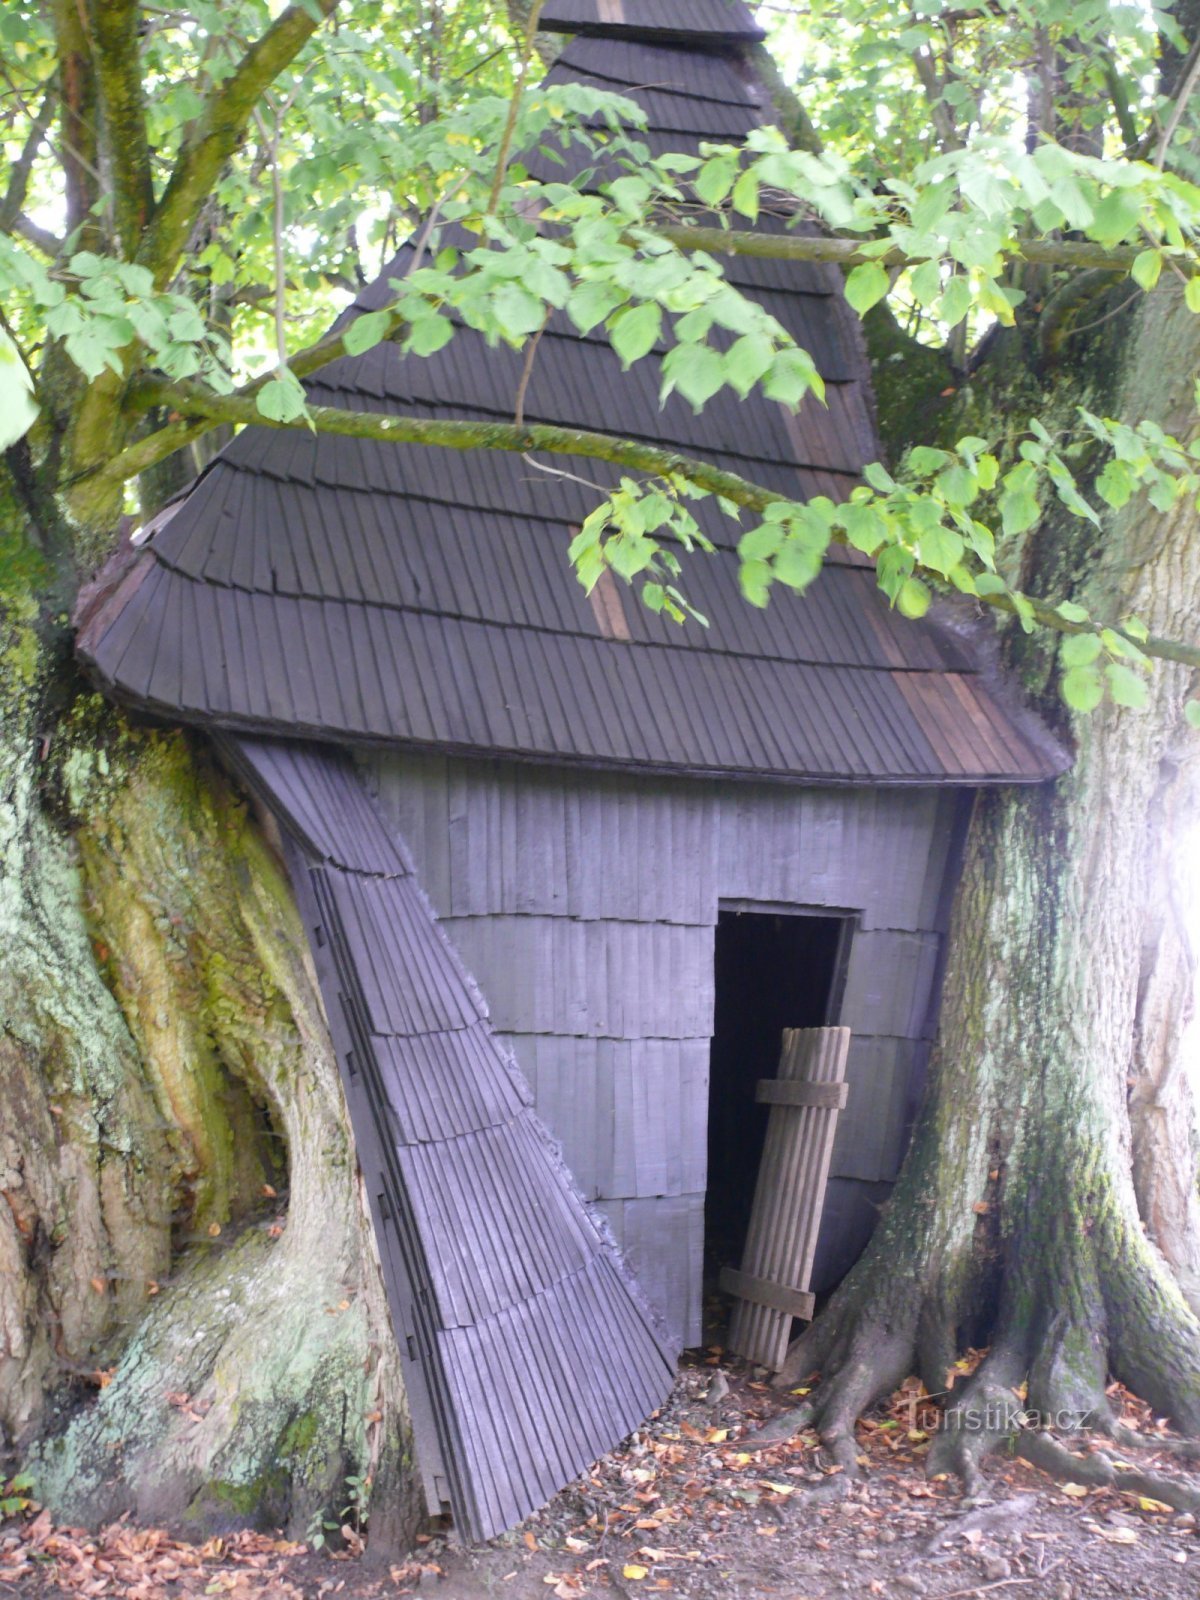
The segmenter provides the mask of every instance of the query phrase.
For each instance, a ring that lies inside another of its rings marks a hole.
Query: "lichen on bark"
[[[269,835],[200,744],[172,730],[136,730],[73,676],[62,620],[41,601],[50,587],[10,502],[0,549],[0,694],[0,926],[7,952],[0,978],[0,1190],[0,1424],[8,1456],[33,1470],[39,1496],[57,1513],[89,1524],[124,1512],[198,1533],[252,1521],[303,1536],[315,1518],[342,1512],[348,1475],[375,1479],[374,1525],[382,1543],[409,1538],[418,1518],[406,1405],[339,1077],[287,878]]]
[[[789,1357],[784,1383],[819,1368],[823,1381],[808,1411],[844,1464],[853,1466],[853,1417],[914,1368],[936,1394],[955,1383],[954,1362],[967,1343],[991,1347],[975,1377],[954,1387],[954,1412],[999,1417],[996,1427],[948,1428],[934,1444],[930,1469],[955,1468],[971,1484],[985,1450],[1013,1434],[1011,1397],[1018,1388],[1041,1415],[1074,1413],[1120,1435],[1104,1392],[1110,1374],[1120,1378],[1190,1433],[1200,1433],[1200,1325],[1181,1291],[1196,1243],[1187,1201],[1176,1203],[1174,1234],[1145,1210],[1146,1188],[1134,1181],[1147,1101],[1157,1106],[1158,1158],[1194,1173],[1190,1102],[1156,1096],[1159,1082],[1178,1090],[1178,1047],[1190,997],[1179,973],[1191,970],[1180,912],[1155,897],[1194,821],[1199,757],[1182,719],[1192,675],[1181,667],[1158,664],[1150,678],[1150,705],[1139,714],[1111,706],[1072,720],[1054,698],[1053,661],[1042,640],[1015,637],[1009,651],[1075,748],[1074,768],[1051,788],[987,792],[977,803],[950,935],[944,1006],[927,1101],[890,1208],[863,1259]],[[1138,501],[1106,518],[1102,535],[1063,515],[1047,514],[1025,547],[1004,552],[1033,590],[1069,595],[1112,615],[1137,614],[1152,629],[1192,637],[1200,624],[1200,554],[1195,507],[1186,498],[1164,515]],[[1056,426],[1079,400],[1179,430],[1187,413],[1199,336],[1178,295],[1165,289],[1145,301],[1122,343],[1112,331],[1046,394],[1042,416]]]

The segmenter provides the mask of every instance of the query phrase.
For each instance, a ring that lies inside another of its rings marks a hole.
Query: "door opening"
[[[740,1265],[770,1108],[755,1101],[757,1080],[776,1077],[783,1028],[828,1026],[837,1022],[852,920],[847,914],[819,914],[796,910],[743,910],[733,907],[719,911],[715,943],[715,1016],[710,1058],[707,1190],[705,1204],[705,1284],[707,1305],[721,1267]]]

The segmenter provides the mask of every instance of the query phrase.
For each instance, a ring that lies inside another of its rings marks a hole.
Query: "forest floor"
[[[386,1564],[348,1550],[317,1552],[262,1535],[238,1533],[197,1546],[119,1524],[92,1536],[53,1527],[46,1512],[0,1527],[0,1600],[8,1596],[162,1600],[204,1595],[236,1600],[374,1600],[407,1594],[453,1600],[640,1600],[667,1594],[686,1600],[738,1600],[749,1594],[792,1600],[840,1600],[844,1594],[893,1600],[1101,1600],[1108,1595],[1195,1600],[1200,1593],[1200,1537],[1194,1517],[1128,1494],[1056,1484],[1016,1457],[992,1463],[988,1499],[967,1504],[951,1481],[927,1481],[922,1461],[937,1415],[914,1380],[859,1424],[861,1479],[839,1483],[811,1433],[758,1451],[746,1448],[756,1430],[789,1403],[745,1372],[721,1366],[719,1352],[702,1365],[684,1368],[672,1399],[648,1426],[505,1539],[467,1550],[437,1531],[424,1538],[415,1559]],[[1136,1400],[1113,1391],[1128,1420],[1154,1434],[1157,1426]],[[1138,1464],[1163,1466],[1150,1446]]]

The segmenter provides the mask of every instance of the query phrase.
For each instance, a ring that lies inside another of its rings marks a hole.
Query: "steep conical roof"
[[[762,40],[765,35],[742,0],[548,0],[539,19],[541,29],[591,36],[623,36],[686,43],[693,46],[743,44]]]
[[[342,741],[396,742],[547,760],[812,782],[965,783],[1038,780],[1062,768],[1062,752],[993,680],[973,639],[945,622],[907,623],[886,607],[860,557],[837,551],[805,597],[780,592],[762,613],[740,599],[734,545],[740,530],[705,501],[699,519],[719,553],[690,560],[685,586],[712,626],[677,628],[612,581],[585,597],[565,561],[568,538],[618,471],[595,461],[555,458],[552,474],[518,456],[427,449],[249,427],[238,436],[149,540],[130,572],[80,633],[80,651],[97,679],[123,701],[207,726]],[[698,415],[676,394],[659,408],[659,354],[623,374],[601,331],[581,338],[561,315],[545,329],[524,402],[526,419],[610,430],[698,454],[802,499],[821,492],[842,499],[879,450],[862,339],[833,267],[731,258],[728,277],[760,300],[814,356],[827,384],[828,406],[809,400],[796,416],[757,393],[744,402],[724,390]],[[765,116],[765,96],[740,54],[754,30],[744,7],[727,0],[551,0],[547,23],[594,29],[573,39],[549,75],[627,89],[647,111],[649,148],[697,150],[705,139],[738,140]],[[431,360],[405,358],[390,344],[328,366],[308,386],[318,403],[429,416],[511,420],[525,356],[465,330]],[[405,250],[355,304],[361,310],[384,304],[409,257]],[[534,155],[532,167],[561,177],[548,155]]]

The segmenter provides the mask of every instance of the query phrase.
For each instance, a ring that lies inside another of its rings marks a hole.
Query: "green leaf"
[[[1134,670],[1120,662],[1108,662],[1104,669],[1112,699],[1118,705],[1131,708],[1143,708],[1148,702],[1148,687],[1145,679]]]
[[[626,370],[636,361],[647,355],[654,347],[661,329],[661,309],[650,301],[624,310],[614,318],[609,330],[610,342]]]
[[[762,334],[747,334],[737,339],[725,356],[726,381],[744,399],[772,364],[775,353],[771,340]]]
[[[1185,301],[1188,309],[1194,313],[1200,313],[1200,275],[1194,275],[1188,278],[1185,288]]]
[[[887,295],[890,287],[889,274],[875,262],[864,262],[852,269],[845,280],[845,295],[848,302],[860,317]]]
[[[855,548],[872,556],[887,540],[887,527],[883,517],[873,505],[851,502],[841,506],[839,514],[849,543]]]
[[[766,607],[773,578],[772,569],[766,561],[757,559],[740,562],[739,571],[739,582],[743,596],[749,603],[758,607]]]
[[[939,524],[921,531],[918,550],[922,565],[944,576],[948,575],[960,562],[965,548],[964,541],[958,533]]]
[[[25,435],[39,415],[39,408],[34,396],[32,380],[19,353],[6,333],[0,328],[0,450],[6,449]]]
[[[963,320],[971,308],[971,291],[968,279],[961,274],[953,277],[947,283],[941,298],[940,317],[948,326],[953,327]]]
[[[1131,497],[1134,489],[1134,478],[1128,464],[1115,458],[1108,460],[1095,482],[1096,491],[1106,503],[1116,509],[1123,507]]]
[[[630,174],[616,179],[608,185],[608,192],[610,197],[625,216],[631,218],[640,218],[651,193],[650,184],[642,177]]]
[[[1038,521],[1040,510],[1035,490],[1036,478],[1033,467],[1023,462],[1005,475],[999,503],[1004,533],[1009,536],[1025,532]]]
[[[361,314],[348,324],[343,338],[347,353],[351,355],[359,355],[378,345],[387,335],[393,315],[385,309]]]
[[[1062,642],[1060,652],[1064,667],[1069,668],[1088,666],[1101,655],[1102,645],[1100,638],[1094,634],[1067,635]]]
[[[585,280],[573,286],[567,302],[567,314],[580,333],[586,333],[604,321],[626,298],[624,291],[606,280]]]
[[[889,494],[895,492],[897,488],[895,481],[881,463],[874,462],[866,465],[863,470],[863,476],[865,480],[873,489],[882,494]]]
[[[1131,268],[1131,275],[1136,283],[1146,291],[1153,289],[1160,277],[1163,261],[1162,251],[1155,249],[1142,250],[1135,258]]]
[[[731,199],[734,210],[749,219],[752,223],[756,221],[759,213],[759,189],[758,176],[754,168],[749,168],[740,175],[733,187]]]
[[[449,317],[435,313],[421,316],[412,323],[405,344],[405,349],[420,357],[428,357],[444,347],[454,335],[455,329]]]
[[[1103,698],[1104,686],[1100,671],[1094,666],[1073,668],[1064,674],[1060,686],[1063,698],[1069,707],[1079,712],[1087,713],[1095,709]]]
[[[283,368],[258,392],[256,403],[258,411],[265,417],[283,423],[294,421],[306,413],[306,401],[304,391],[299,381],[289,369]]]
[[[926,476],[936,472],[952,459],[947,452],[937,448],[919,445],[912,448],[905,459],[904,466],[911,472],[919,476]]]
[[[1185,703],[1184,710],[1184,717],[1189,726],[1200,729],[1200,700],[1190,700]]]
[[[697,412],[722,386],[725,380],[724,357],[709,346],[701,344],[683,344],[672,347],[663,361],[663,375],[662,398],[664,402],[675,388],[691,403]]]
[[[693,181],[696,194],[707,206],[716,207],[724,201],[734,183],[739,164],[739,158],[736,152],[708,159]]]
[[[895,599],[896,608],[906,617],[915,620],[923,617],[928,610],[931,602],[931,595],[927,586],[918,579],[909,578],[902,585]]]
[[[793,346],[777,351],[769,370],[763,380],[763,390],[767,397],[795,409],[807,393],[814,392],[820,400],[824,397],[825,386],[812,358],[807,351]]]

